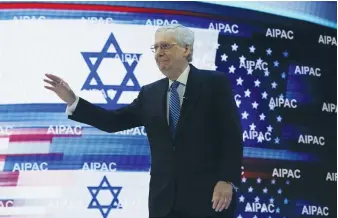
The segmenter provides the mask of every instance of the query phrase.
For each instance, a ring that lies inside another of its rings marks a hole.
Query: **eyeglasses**
[[[162,44],[157,45],[159,44],[156,44],[152,46],[151,46],[150,50],[151,49],[153,53],[156,53],[160,47],[161,49],[166,51],[170,49],[174,46],[178,44],[179,43],[160,43]]]

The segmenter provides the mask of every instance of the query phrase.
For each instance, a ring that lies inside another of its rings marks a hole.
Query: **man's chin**
[[[164,73],[168,71],[169,69],[168,65],[163,65],[159,64],[159,69]]]

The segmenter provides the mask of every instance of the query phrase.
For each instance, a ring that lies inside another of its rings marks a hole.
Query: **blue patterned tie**
[[[177,89],[180,84],[178,81],[174,81],[171,86],[170,89],[169,111],[169,124],[171,132],[174,138],[177,125],[180,115],[180,102],[179,95]]]

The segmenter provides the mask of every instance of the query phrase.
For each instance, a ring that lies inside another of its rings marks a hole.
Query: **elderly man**
[[[49,78],[43,80],[50,85],[44,87],[54,92],[68,105],[67,110],[70,119],[90,125],[104,131],[111,133],[139,126],[145,127],[149,141],[151,153],[151,176],[149,190],[149,217],[185,218],[196,217],[206,218],[211,217],[234,217],[236,202],[236,190],[240,183],[242,156],[242,138],[240,122],[232,92],[231,86],[223,73],[198,69],[191,64],[193,53],[194,33],[182,25],[177,24],[159,28],[155,35],[155,43],[151,48],[155,55],[156,62],[160,71],[167,77],[142,87],[137,98],[128,106],[115,110],[107,110],[93,104],[80,97],[76,96],[67,83],[55,75],[45,74]]]

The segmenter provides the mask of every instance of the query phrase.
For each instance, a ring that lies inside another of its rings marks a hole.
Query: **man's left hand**
[[[230,204],[232,199],[233,191],[232,185],[228,183],[223,181],[219,181],[215,186],[212,200],[213,204],[213,210],[214,208],[217,213],[219,211],[220,213],[223,209],[227,209],[228,208]]]

